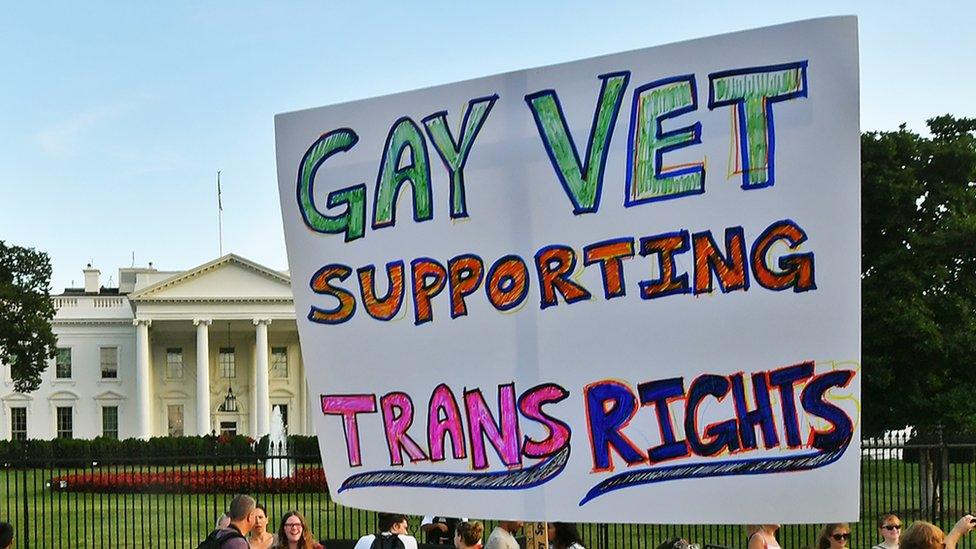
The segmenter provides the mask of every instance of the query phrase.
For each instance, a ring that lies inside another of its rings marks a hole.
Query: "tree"
[[[906,130],[904,125],[896,132],[866,132],[862,137],[862,263],[863,431],[867,436],[908,425],[925,427],[943,424],[947,433],[976,432],[976,415],[971,404],[976,395],[976,242],[976,119],[956,119],[948,115],[927,121],[932,137],[924,137]]]
[[[41,374],[46,368],[49,360],[56,356],[56,340],[50,324],[55,312],[48,288],[50,283],[51,267],[47,254],[33,249],[8,245],[0,240],[0,362],[10,365],[15,391],[28,392],[38,389]]]

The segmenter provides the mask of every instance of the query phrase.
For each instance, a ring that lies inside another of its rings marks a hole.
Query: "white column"
[[[268,325],[272,322],[268,319],[255,319],[253,322],[256,327],[255,362],[255,389],[256,415],[255,438],[259,439],[270,432],[270,414],[271,408],[269,390],[269,370]]]
[[[136,434],[138,438],[147,439],[151,437],[151,412],[150,389],[150,368],[149,364],[150,356],[148,331],[152,320],[144,319],[137,319],[132,322],[137,327],[136,342],[136,364],[135,381],[136,389],[135,393],[136,409]]]
[[[210,380],[209,327],[212,323],[212,319],[194,319],[193,323],[196,327],[196,413],[197,417],[196,426],[198,435],[202,436],[210,434],[212,430],[211,421]]]
[[[257,411],[256,378],[257,366],[256,368],[257,352],[257,346],[255,340],[250,347],[250,368],[248,371],[248,391],[247,395],[248,401],[248,422],[247,433],[251,436],[256,436],[257,430],[257,420],[256,415]]]

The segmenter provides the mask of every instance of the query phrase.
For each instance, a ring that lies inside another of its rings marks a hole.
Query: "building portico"
[[[215,431],[231,431],[257,438],[269,434],[272,390],[277,391],[279,404],[289,411],[304,410],[300,358],[289,278],[283,274],[231,255],[154,284],[129,295],[136,317],[135,324],[146,326],[146,340],[136,334],[136,356],[142,358],[144,343],[148,363],[145,367],[154,373],[136,392],[139,408],[146,409],[155,400],[160,409],[146,415],[157,418],[157,423],[143,425],[139,436],[143,438],[181,431],[185,434],[208,434]],[[288,417],[299,422],[290,426],[305,429],[303,417]],[[273,379],[271,369],[273,351],[276,359]],[[196,419],[189,424],[184,421],[188,416]],[[137,363],[137,373],[143,367]]]
[[[153,320],[148,329],[148,360],[150,397],[144,402],[139,400],[138,408],[150,407],[147,417],[156,418],[139,437],[164,436],[174,429],[188,435],[210,434],[233,422],[235,432],[258,438],[269,432],[272,405],[283,405],[291,412],[304,409],[303,381],[295,320],[272,321],[266,318],[238,319],[209,319],[195,318],[186,320]],[[304,414],[288,417],[290,432],[305,431]],[[183,421],[179,418],[181,409],[170,406],[182,406]],[[137,355],[140,351],[137,337]]]

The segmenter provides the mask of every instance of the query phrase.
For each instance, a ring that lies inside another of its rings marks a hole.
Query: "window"
[[[58,348],[56,358],[56,379],[69,379],[72,377],[71,348]]]
[[[167,406],[167,414],[168,434],[172,437],[180,437],[184,435],[184,426],[183,404],[172,404]]]
[[[73,438],[73,408],[69,406],[67,407],[56,407],[57,438],[62,439],[69,439]]]
[[[106,438],[118,440],[118,406],[106,406],[102,408],[102,436]]]
[[[11,407],[11,440],[26,441],[27,439],[27,407]]]
[[[166,351],[166,362],[167,366],[166,371],[166,377],[170,379],[183,379],[183,355],[182,348],[168,348]]]
[[[116,379],[118,376],[118,347],[102,347],[100,350],[100,357],[101,379]]]
[[[235,348],[231,347],[223,347],[219,349],[219,354],[218,361],[220,369],[221,378],[236,378]]]
[[[273,347],[271,350],[271,360],[270,369],[272,378],[288,378],[288,372],[287,347]]]
[[[220,434],[227,434],[233,436],[237,435],[237,421],[220,421]]]

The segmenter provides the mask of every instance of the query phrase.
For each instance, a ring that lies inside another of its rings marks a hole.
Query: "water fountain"
[[[294,475],[295,465],[295,460],[277,456],[284,456],[288,455],[287,441],[281,409],[277,406],[273,406],[270,425],[269,444],[268,454],[269,458],[265,460],[265,474],[266,478],[285,478]]]

